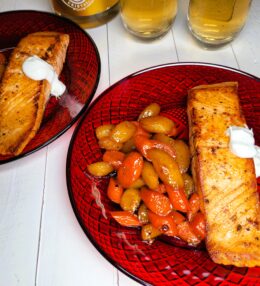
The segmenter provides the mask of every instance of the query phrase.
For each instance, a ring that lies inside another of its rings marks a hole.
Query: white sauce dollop
[[[65,92],[66,88],[66,87],[58,78],[58,76],[53,67],[53,66],[48,63],[40,58],[36,56],[31,56],[26,59],[23,63],[22,68],[25,75],[30,78],[34,80],[42,80],[46,79],[51,85],[51,94],[57,97],[61,95]]]
[[[255,143],[254,135],[252,129],[249,129],[246,127],[231,126],[227,129],[226,133],[230,138],[229,145],[230,151],[237,156],[241,158],[253,158],[255,167],[256,177],[260,177],[260,147],[256,146]]]

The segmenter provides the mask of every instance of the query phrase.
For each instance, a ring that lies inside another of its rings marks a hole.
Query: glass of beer
[[[120,0],[120,12],[123,23],[126,29],[131,33],[136,36],[143,38],[150,39],[159,37],[165,34],[170,28],[175,18],[177,11],[177,0]]]
[[[189,4],[188,17],[188,24],[190,29],[192,33],[196,38],[204,43],[212,45],[218,45],[226,43],[231,41],[241,30],[245,24],[250,7],[251,0],[190,0]]]

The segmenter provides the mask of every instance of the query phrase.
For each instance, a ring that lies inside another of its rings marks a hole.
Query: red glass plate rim
[[[98,64],[97,79],[92,91],[86,102],[81,110],[68,124],[64,129],[52,137],[47,141],[32,150],[30,150],[17,156],[2,160],[0,160],[0,165],[4,164],[23,158],[36,152],[53,142],[66,132],[69,128],[71,128],[76,121],[83,115],[89,106],[89,104],[93,98],[97,89],[99,83],[101,70],[101,64],[100,55],[96,45],[94,41],[90,35],[83,29],[81,27],[71,20],[67,18],[60,16],[57,15],[53,13],[46,12],[34,10],[22,10],[18,11],[9,11],[1,12],[0,15],[0,19],[2,14],[17,14],[30,13],[43,15],[43,14],[56,18],[60,19],[68,23],[78,29],[82,31],[88,39],[93,47],[94,48]],[[1,31],[1,26],[0,29]]]
[[[175,66],[173,67],[180,66],[193,66],[210,67],[219,69],[228,70],[232,72],[240,74],[253,79],[260,82],[260,78],[254,75],[244,71],[238,69],[223,65],[215,64],[204,62],[171,62],[173,63],[168,63],[154,66],[139,70],[120,79],[106,89],[93,100],[89,106],[87,111],[81,119],[78,124],[73,133],[69,147],[69,150],[73,142],[77,132],[85,118],[96,103],[103,97],[112,89],[119,85],[124,81],[133,77],[135,77],[141,74],[157,69],[162,69],[168,67]]]
[[[82,229],[87,237],[100,254],[115,267],[127,276],[145,286],[151,286],[153,285],[137,277],[125,269],[119,264],[115,261],[104,251],[100,247],[96,242],[94,237],[90,234],[88,230],[85,226],[79,213],[74,200],[71,182],[70,171],[70,164],[73,153],[72,153],[74,142],[81,127],[85,119],[90,111],[96,104],[100,100],[112,89],[119,85],[124,81],[128,79],[132,78],[144,73],[157,69],[162,69],[167,67],[186,66],[198,66],[205,67],[205,66],[219,69],[228,70],[232,72],[240,74],[253,79],[260,82],[260,78],[251,74],[237,69],[222,65],[208,63],[198,62],[179,62],[175,63],[171,63],[153,66],[133,73],[123,78],[116,82],[101,93],[90,105],[88,109],[77,125],[72,135],[67,154],[66,165],[66,177],[67,189],[72,208],[77,219]]]

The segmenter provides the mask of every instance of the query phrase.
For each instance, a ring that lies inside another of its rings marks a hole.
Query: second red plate
[[[188,128],[186,109],[187,90],[201,84],[217,83],[227,81],[237,81],[239,85],[239,95],[242,107],[249,127],[253,129],[256,136],[256,143],[260,145],[260,80],[248,74],[228,68],[218,66],[186,63],[188,64],[171,64],[148,69],[132,75],[115,84],[108,89],[93,103],[75,131],[70,146],[67,159],[67,183],[72,205],[80,224],[88,237],[99,251],[116,267],[137,281],[145,285],[239,285],[256,285],[260,276],[260,268],[240,268],[229,266],[218,265],[212,262],[205,250],[192,250],[183,248],[158,240],[149,245],[141,241],[139,230],[131,228],[122,227],[111,218],[109,212],[113,207],[106,194],[106,189],[108,182],[108,178],[96,179],[88,175],[87,165],[102,159],[102,154],[95,136],[95,128],[103,124],[110,123],[116,124],[123,120],[135,120],[145,106],[156,101],[161,107],[163,114],[177,122],[184,130]]]

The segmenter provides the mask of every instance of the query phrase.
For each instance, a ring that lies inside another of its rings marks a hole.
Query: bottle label
[[[93,15],[107,10],[117,3],[119,1],[117,0],[69,0],[61,0],[65,5],[74,11],[74,13],[78,13],[78,15]]]
[[[83,0],[62,0],[63,3],[74,10],[75,10],[79,11],[84,10],[92,4],[94,0],[87,0],[89,1]]]

